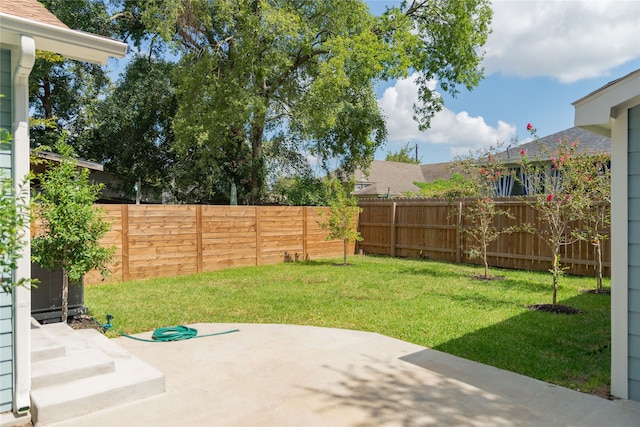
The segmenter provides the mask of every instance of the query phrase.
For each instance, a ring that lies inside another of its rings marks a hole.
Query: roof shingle
[[[49,11],[36,0],[0,0],[0,13],[3,13],[38,22],[51,25],[62,28],[69,29],[69,27],[59,20],[54,14]]]

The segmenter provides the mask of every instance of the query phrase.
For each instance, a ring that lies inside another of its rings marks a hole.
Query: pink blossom
[[[564,162],[565,161],[565,157],[563,156],[562,155],[559,159],[560,162]]]
[[[571,143],[571,147],[574,148],[576,148],[578,146],[578,142],[576,141],[575,141]]]
[[[554,164],[556,161],[555,157],[551,157],[551,160]]]
[[[495,174],[495,176],[500,176],[500,172],[498,171],[496,171]]]
[[[531,131],[533,128],[532,124],[530,123],[528,123],[526,129],[529,131]]]
[[[526,149],[525,151],[524,149],[520,151],[520,155],[526,155]]]
[[[553,194],[549,194],[546,199],[549,203],[550,202],[553,200]]]

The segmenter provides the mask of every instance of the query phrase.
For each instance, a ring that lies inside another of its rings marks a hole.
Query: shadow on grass
[[[304,267],[333,266],[337,264],[342,266],[342,260],[338,261],[335,259],[320,259],[318,260],[308,260],[296,262],[294,264]],[[348,265],[354,264],[353,261],[348,263]]]
[[[610,381],[610,302],[597,295],[581,294],[558,303],[580,309],[585,313],[574,315],[558,314],[535,311],[527,311],[503,321],[438,345],[434,349],[545,381],[584,391],[601,394],[602,389],[607,387]]]
[[[460,271],[459,266],[452,264],[452,269],[446,269],[439,265],[436,267],[430,266],[427,261],[423,264],[417,264],[414,266],[409,266],[398,269],[399,274],[426,276],[437,278],[461,278],[469,274],[467,271]]]
[[[467,306],[471,305],[477,308],[489,311],[503,307],[513,307],[515,304],[513,300],[508,298],[498,299],[492,296],[486,296],[479,292],[472,293],[466,292],[463,294],[457,295],[450,292],[438,292],[431,290],[422,294],[427,297],[436,297],[452,301],[463,306]]]

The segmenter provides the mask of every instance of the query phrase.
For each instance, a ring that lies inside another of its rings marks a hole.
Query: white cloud
[[[571,83],[582,79],[607,75],[609,70],[640,57],[640,4],[637,0],[559,1],[509,1],[502,0],[493,3],[494,17],[492,23],[493,32],[485,45],[486,53],[484,63],[486,74],[497,73],[527,77],[544,76],[554,78],[564,83]]]
[[[452,157],[465,154],[472,150],[493,145],[497,143],[508,143],[516,134],[516,126],[499,120],[496,127],[487,124],[482,116],[472,117],[465,111],[457,113],[445,108],[431,119],[431,127],[426,131],[420,131],[417,124],[413,119],[413,105],[418,101],[416,79],[418,75],[414,74],[406,79],[399,79],[394,86],[387,88],[378,102],[386,118],[389,144],[388,151],[395,151],[405,146],[408,142],[415,143],[439,144],[448,146]],[[430,83],[431,90],[435,88],[435,82]]]

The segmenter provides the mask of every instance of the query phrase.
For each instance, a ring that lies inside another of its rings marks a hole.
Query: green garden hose
[[[175,326],[157,328],[152,335],[152,339],[145,339],[126,334],[113,328],[111,321],[114,317],[110,314],[107,314],[107,324],[102,324],[94,318],[94,321],[99,324],[105,334],[109,329],[124,337],[145,342],[163,342],[184,340],[194,338],[200,338],[227,334],[235,332],[239,332],[239,329],[234,329],[226,331],[202,335],[197,335],[198,333],[197,329],[181,325]]]

